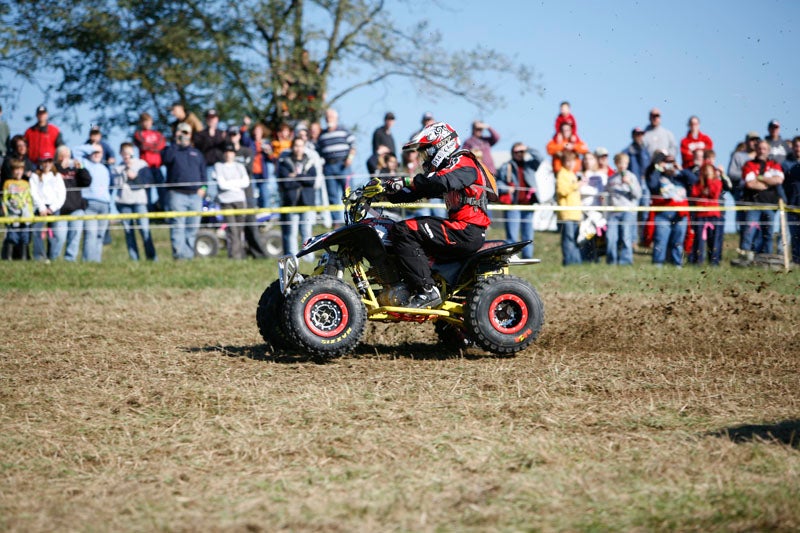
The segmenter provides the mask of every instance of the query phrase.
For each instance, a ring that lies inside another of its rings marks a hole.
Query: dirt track
[[[588,515],[598,525],[636,527],[661,512],[678,519],[677,526],[788,528],[799,526],[797,506],[799,458],[792,448],[766,448],[758,458],[727,440],[719,457],[720,439],[702,436],[746,423],[799,423],[800,360],[798,353],[800,310],[796,296],[780,296],[764,288],[745,293],[627,296],[542,292],[546,307],[545,327],[537,344],[514,358],[498,358],[470,348],[462,357],[437,347],[432,325],[369,324],[365,342],[353,355],[318,365],[299,355],[270,356],[254,325],[255,296],[224,290],[143,292],[120,295],[113,292],[17,294],[12,308],[19,331],[0,340],[1,408],[3,471],[0,487],[0,528],[16,530],[91,529],[312,529],[319,530],[432,529],[445,526],[518,529],[535,513],[547,529],[580,528]],[[692,494],[684,517],[666,503],[663,511],[647,507],[654,497],[665,501]],[[732,517],[706,522],[716,506],[728,506]],[[732,493],[746,495],[760,511],[730,498]]]

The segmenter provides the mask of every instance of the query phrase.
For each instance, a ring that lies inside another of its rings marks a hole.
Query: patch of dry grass
[[[778,443],[745,436],[740,443],[719,434],[743,424],[777,425],[800,431],[798,333],[800,309],[796,298],[766,290],[744,294],[701,292],[645,296],[599,296],[542,289],[548,319],[539,342],[514,358],[496,358],[471,349],[460,357],[437,347],[432,326],[369,324],[365,344],[353,355],[320,365],[293,354],[273,358],[261,342],[253,321],[257,296],[234,289],[28,293],[8,292],[16,332],[0,338],[0,528],[7,530],[323,530],[690,530],[800,529],[800,446],[789,430]]]

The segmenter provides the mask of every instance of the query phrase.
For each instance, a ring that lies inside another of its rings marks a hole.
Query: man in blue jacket
[[[162,161],[167,170],[166,185],[169,210],[176,212],[193,212],[199,214],[183,217],[175,217],[171,222],[170,234],[173,259],[192,259],[194,255],[194,246],[201,217],[199,215],[206,190],[206,166],[203,154],[191,145],[192,129],[187,123],[180,123],[176,130],[175,143],[167,146],[162,152]]]
[[[787,200],[787,204],[796,208],[800,205],[800,135],[793,138],[791,145],[792,151],[783,163],[784,178],[783,187]],[[793,212],[787,213],[788,224],[791,237],[791,249],[792,261],[796,264],[800,265],[800,215]]]

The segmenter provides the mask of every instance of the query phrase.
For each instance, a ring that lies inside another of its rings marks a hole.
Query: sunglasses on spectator
[[[516,154],[522,154],[526,153],[526,150],[515,150],[511,153]]]
[[[658,114],[650,114],[650,117],[659,117],[662,115]]]

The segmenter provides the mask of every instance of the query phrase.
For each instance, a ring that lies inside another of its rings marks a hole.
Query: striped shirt
[[[326,129],[319,137],[316,144],[320,156],[324,159],[326,164],[333,164],[341,162],[345,160],[349,154],[355,147],[355,136],[347,130],[340,128],[334,130]]]

